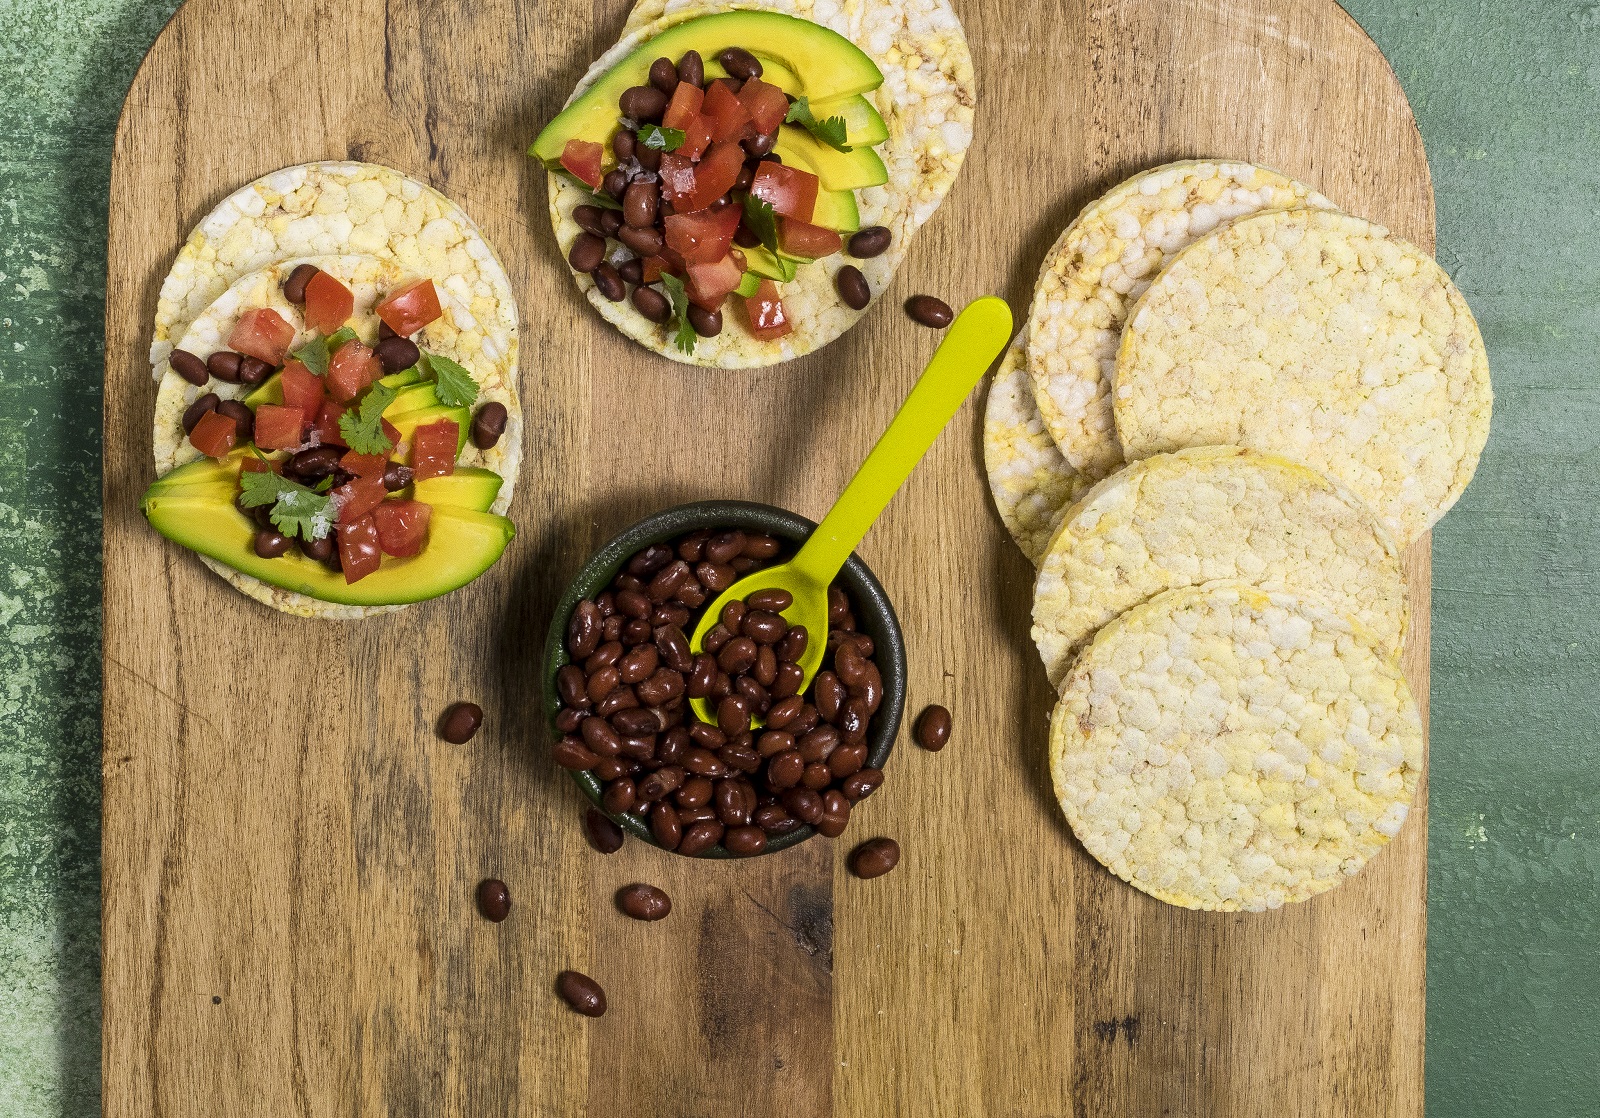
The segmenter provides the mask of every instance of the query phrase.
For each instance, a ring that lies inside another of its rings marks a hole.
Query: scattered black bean
[[[476,897],[480,912],[489,921],[497,923],[504,921],[508,917],[511,907],[511,899],[508,887],[503,881],[495,878],[487,878],[477,886]]]
[[[905,304],[906,313],[919,324],[936,329],[944,329],[953,321],[954,313],[949,305],[936,297],[928,295],[914,295]]]
[[[459,702],[449,707],[440,724],[440,737],[453,744],[465,744],[475,735],[482,723],[483,712],[477,704],[469,702]]]

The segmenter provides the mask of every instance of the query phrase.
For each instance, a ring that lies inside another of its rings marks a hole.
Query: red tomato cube
[[[216,459],[224,458],[238,441],[237,425],[234,419],[214,411],[206,413],[195,426],[189,437],[191,444],[203,454]]]
[[[719,310],[728,294],[735,290],[742,282],[743,270],[729,253],[716,262],[708,264],[692,263],[687,266],[686,294],[691,301],[707,310]]]
[[[285,364],[280,377],[284,406],[300,408],[308,425],[314,425],[326,396],[324,384],[321,378],[314,374],[301,363],[291,359]]]
[[[400,287],[375,306],[374,313],[398,335],[408,338],[440,317],[443,311],[432,279],[424,279]],[[600,182],[597,177],[595,187]],[[593,145],[598,151],[599,145]]]
[[[419,501],[408,499],[385,500],[373,512],[383,553],[397,557],[417,555],[426,541],[428,524],[431,516],[431,506]]]
[[[317,415],[316,432],[321,444],[343,447],[345,443],[339,424],[340,419],[347,409],[346,405],[333,400],[326,400]]]
[[[742,215],[740,207],[730,205],[719,211],[702,210],[697,212],[673,214],[664,219],[665,237],[668,247],[682,257],[686,264],[704,264],[713,263],[727,256]]]
[[[678,212],[683,213],[706,209],[733,189],[743,167],[745,153],[738,143],[730,141],[714,142],[695,170],[694,189],[684,202],[676,205]]]
[[[679,82],[662,117],[662,126],[669,128],[686,131],[690,123],[700,114],[705,94],[699,87],[689,82]]]
[[[663,199],[677,209],[685,209],[684,204],[695,192],[696,174],[694,164],[684,156],[675,152],[664,154],[661,159],[659,174]]]
[[[271,308],[259,308],[247,311],[240,316],[229,336],[227,343],[229,349],[257,358],[275,367],[281,365],[295,335],[295,328]]]
[[[305,290],[304,318],[307,327],[323,334],[332,334],[343,326],[354,311],[354,298],[352,292],[338,280],[324,271],[318,270],[307,284]]]
[[[793,218],[784,216],[778,218],[777,225],[779,246],[784,253],[797,257],[817,259],[839,252],[842,248],[842,239],[839,233]]]
[[[392,449],[400,443],[400,433],[398,429],[386,419],[380,419],[381,429],[388,440]]]
[[[305,417],[300,408],[283,405],[261,404],[256,409],[254,423],[254,441],[257,447],[266,450],[288,450],[299,446],[304,440]]]
[[[458,423],[450,419],[442,419],[434,423],[417,427],[413,432],[411,455],[413,472],[416,480],[453,474],[459,439]]]
[[[329,369],[324,379],[326,391],[335,400],[347,403],[355,399],[360,392],[383,376],[383,368],[374,351],[358,341],[352,340],[339,347],[330,357]]]
[[[783,122],[789,111],[789,102],[783,90],[756,77],[746,81],[736,98],[748,113],[755,129],[762,135],[774,133]]]
[[[775,340],[791,332],[792,327],[787,317],[776,283],[769,279],[763,279],[756,294],[744,300],[752,335],[763,341]]]
[[[356,477],[331,492],[337,507],[337,519],[340,523],[355,521],[367,516],[387,495],[380,477]]]
[[[706,90],[702,112],[712,120],[712,137],[714,141],[737,141],[752,135],[754,131],[748,109],[723,81],[717,80]]]
[[[337,524],[338,546],[342,569],[347,584],[353,583],[378,570],[381,563],[381,546],[374,517],[369,515],[359,519]]]
[[[348,450],[339,463],[339,467],[346,472],[361,478],[381,478],[387,468],[388,460],[384,454],[363,454]]]
[[[712,121],[703,114],[697,114],[685,130],[685,138],[677,153],[692,160],[699,160],[712,142]]]
[[[560,159],[562,166],[577,178],[594,189],[599,190],[602,180],[601,168],[603,160],[603,149],[601,144],[577,139],[569,139],[566,144]]]
[[[772,162],[762,162],[757,167],[750,190],[751,195],[769,203],[776,213],[810,223],[813,214],[819,185],[818,177],[802,170]]]

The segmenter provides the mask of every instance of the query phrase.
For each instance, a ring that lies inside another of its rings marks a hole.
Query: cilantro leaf
[[[440,402],[449,407],[466,407],[475,402],[479,393],[479,386],[467,369],[450,359],[436,354],[427,354],[424,359],[435,380],[435,393]]]
[[[751,194],[745,194],[743,201],[745,226],[760,239],[762,245],[774,253],[778,252],[778,243],[775,213],[770,203]]]
[[[292,353],[292,357],[306,367],[309,371],[318,376],[322,376],[327,373],[330,361],[330,349],[327,338],[317,334],[302,347]]]
[[[341,328],[326,339],[327,350],[330,354],[336,351],[347,342],[358,339],[358,335],[354,329],[347,326]]]
[[[263,471],[244,471],[240,473],[241,503],[247,507],[271,506],[270,521],[288,536],[298,535],[308,541],[326,538],[333,530],[334,511],[331,497],[267,470]]]
[[[339,418],[339,429],[350,449],[360,454],[375,454],[386,453],[393,448],[393,443],[383,430],[381,420],[383,411],[395,398],[397,391],[378,382],[370,387],[355,410],[346,410]]]
[[[791,105],[785,119],[785,123],[798,124],[818,139],[841,152],[848,152],[853,149],[846,144],[847,126],[843,116],[835,116],[819,121],[811,113],[808,97],[802,96]]]
[[[685,142],[686,134],[684,130],[665,127],[647,123],[638,130],[638,140],[645,148],[665,152],[675,151]]]
[[[661,280],[668,293],[673,308],[673,320],[676,325],[675,346],[680,352],[691,353],[695,350],[697,335],[688,319],[688,300],[683,283],[675,276],[664,272],[661,276]]]

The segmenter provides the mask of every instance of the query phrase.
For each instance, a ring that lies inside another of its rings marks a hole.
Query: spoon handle
[[[889,425],[823,521],[791,563],[820,586],[828,585],[1011,337],[1012,317],[1008,305],[999,297],[985,296],[968,305],[956,318],[934,356]]]

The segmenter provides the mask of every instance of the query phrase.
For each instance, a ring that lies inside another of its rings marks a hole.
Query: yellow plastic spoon
[[[783,589],[793,595],[793,603],[781,613],[790,626],[804,625],[810,638],[799,663],[803,672],[802,693],[816,675],[825,653],[828,628],[828,588],[864,536],[1011,337],[1013,321],[1008,305],[995,296],[976,299],[959,314],[916,385],[826,517],[790,562],[753,572],[724,591],[704,612],[691,640],[691,652],[701,654],[706,633],[716,624],[724,604],[764,589]],[[718,720],[706,699],[694,699],[691,706],[699,720],[715,724]]]

